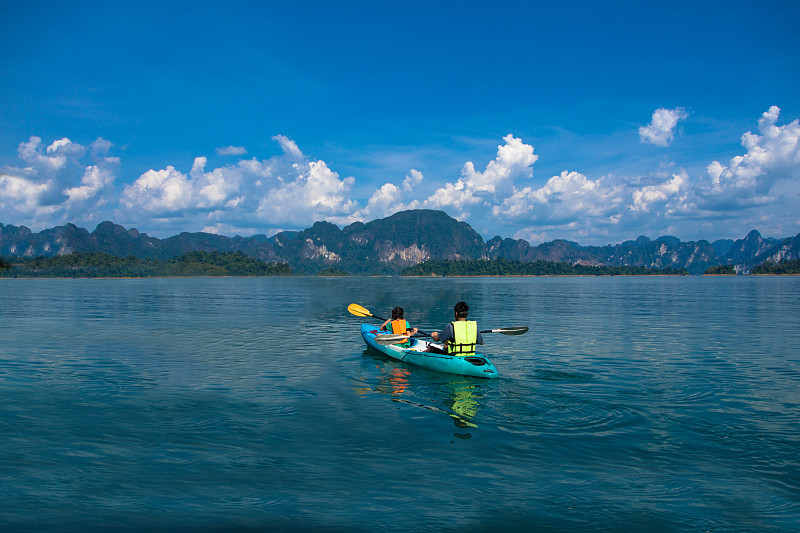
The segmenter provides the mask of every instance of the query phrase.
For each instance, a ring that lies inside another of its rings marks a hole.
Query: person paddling
[[[461,301],[454,306],[455,321],[449,323],[439,332],[435,331],[431,333],[431,338],[435,341],[444,343],[446,351],[442,351],[432,347],[428,348],[432,351],[434,350],[456,356],[471,356],[475,354],[475,348],[476,344],[483,344],[483,338],[477,327],[477,322],[467,320],[469,307],[465,302]]]
[[[382,324],[380,329],[384,331],[390,331],[395,334],[406,335],[410,337],[416,334],[418,330],[417,328],[410,328],[410,325],[404,317],[404,311],[402,307],[394,307],[391,312],[392,318],[387,320]],[[409,347],[411,342],[410,339],[402,343],[398,343],[398,346],[405,347]],[[391,329],[387,327],[391,323]]]

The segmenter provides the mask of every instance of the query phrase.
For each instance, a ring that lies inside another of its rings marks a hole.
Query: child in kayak
[[[382,324],[380,329],[383,331],[390,331],[396,334],[407,335],[410,337],[416,334],[418,330],[417,328],[410,328],[409,324],[404,317],[404,311],[402,307],[394,307],[391,312],[392,318],[386,321]],[[410,339],[402,343],[397,343],[398,346],[405,348],[409,347],[411,343]],[[391,328],[387,327],[391,323]]]

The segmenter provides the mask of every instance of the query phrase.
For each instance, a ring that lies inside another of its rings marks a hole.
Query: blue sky
[[[316,219],[345,224],[384,217],[404,208],[434,208],[469,223],[484,236],[522,237],[534,244],[559,238],[595,245],[670,234],[685,240],[739,238],[755,227],[766,236],[785,237],[800,233],[800,36],[800,8],[795,2],[566,2],[411,2],[389,5],[371,2],[74,2],[5,2],[0,7],[0,221],[37,230],[70,222],[90,229],[105,219],[161,237],[187,230],[246,235],[309,227]]]

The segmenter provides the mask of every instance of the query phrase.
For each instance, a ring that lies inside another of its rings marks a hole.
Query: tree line
[[[494,260],[429,260],[407,268],[403,270],[402,275],[407,276],[558,276],[615,276],[662,275],[689,275],[688,271],[683,268],[676,269],[669,267],[661,269],[637,266],[607,266],[603,265],[595,266],[559,262],[539,261],[527,263],[515,260],[496,259]]]
[[[751,269],[751,274],[760,275],[795,275],[800,274],[800,260],[791,260],[778,263],[774,263],[770,261],[766,261],[762,264]]]
[[[294,273],[287,263],[259,261],[241,252],[206,252],[194,251],[166,260],[140,259],[131,255],[119,257],[103,252],[76,253],[49,257],[23,258],[0,258],[0,277],[11,278],[61,277],[74,278],[92,278],[97,277],[120,278],[219,276],[290,276]],[[668,267],[662,269],[637,266],[596,266],[544,261],[528,263],[515,260],[497,259],[493,260],[429,260],[404,269],[400,275],[407,276],[628,276],[653,275],[689,275],[685,269]],[[800,259],[777,263],[768,261],[751,269],[753,275],[800,275]],[[733,265],[720,265],[707,269],[704,274],[735,275]],[[317,274],[324,276],[348,276],[348,272],[331,266]]]
[[[241,252],[204,252],[194,251],[166,260],[141,259],[131,255],[119,257],[103,252],[75,253],[48,257],[0,259],[0,277],[23,278],[49,277],[90,278],[104,277],[113,278],[127,277],[136,278],[162,277],[227,276],[291,276],[293,272],[287,263],[269,263],[252,258]]]
[[[704,275],[737,275],[733,265],[729,264],[724,265],[719,265],[712,267],[708,268],[704,273]]]
[[[790,260],[777,263],[767,261],[752,268],[749,272],[753,275],[796,275],[800,274],[800,260]],[[710,275],[737,275],[733,265],[720,265],[707,269],[703,274]]]

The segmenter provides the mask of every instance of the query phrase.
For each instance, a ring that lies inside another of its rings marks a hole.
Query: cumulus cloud
[[[620,210],[620,206],[624,203],[624,189],[610,179],[591,180],[583,174],[573,171],[564,171],[559,175],[553,176],[541,187],[525,187],[514,190],[513,194],[494,207],[492,211],[495,217],[503,217],[510,220],[527,220],[552,221],[572,219],[576,217],[597,217],[610,216]]]
[[[277,224],[283,223],[300,224],[312,220],[346,221],[358,204],[348,198],[355,180],[352,176],[340,180],[337,173],[329,169],[325,161],[313,161],[305,165],[298,165],[294,176],[284,182],[282,186],[269,190],[258,205],[257,213],[262,220]]]
[[[124,189],[121,199],[121,205],[127,217],[143,211],[158,219],[174,218],[176,224],[184,224],[187,219],[193,219],[209,228],[252,227],[256,225],[301,226],[317,220],[347,220],[358,204],[349,198],[354,181],[352,177],[342,179],[322,161],[309,160],[292,140],[280,134],[272,138],[281,146],[282,154],[266,160],[248,159],[234,164],[207,170],[207,157],[196,157],[188,176],[171,166],[160,170],[149,170]]]
[[[687,114],[683,108],[678,107],[674,109],[659,108],[653,113],[651,123],[638,129],[641,142],[658,146],[665,147],[673,140],[675,129],[680,120],[687,118]]]
[[[483,172],[477,171],[471,161],[464,165],[459,179],[453,183],[446,183],[444,187],[436,190],[432,197],[425,201],[425,206],[435,208],[454,208],[462,216],[466,216],[470,205],[481,204],[489,206],[513,189],[514,180],[520,178],[530,178],[533,173],[532,166],[538,158],[534,153],[534,148],[509,134],[503,138],[506,144],[498,146],[497,158],[490,161]]]
[[[115,171],[119,164],[119,158],[106,158],[104,164],[98,164],[87,167],[81,179],[80,185],[64,189],[64,193],[67,197],[66,204],[67,209],[73,209],[76,207],[85,206],[86,202],[98,197],[101,192],[110,188],[113,184],[116,176]],[[109,200],[105,198],[100,201],[104,204]]]
[[[787,209],[796,211],[800,188],[800,120],[783,125],[778,124],[780,109],[773,106],[759,120],[758,135],[748,131],[742,137],[742,145],[746,150],[745,154],[735,156],[726,165],[715,160],[707,166],[706,176],[692,176],[684,169],[669,173],[655,172],[649,175],[614,178],[608,176],[594,180],[575,172],[563,172],[540,187],[515,188],[514,193],[493,208],[493,216],[530,224],[515,234],[521,238],[536,238],[561,234],[596,239],[614,225],[618,231],[628,230],[639,234],[651,231],[671,231],[682,227],[684,232],[694,231],[703,223],[706,231],[715,229],[712,221],[726,219],[729,225],[738,224],[742,233],[780,219],[790,234],[797,231],[797,217],[788,215]],[[777,229],[777,223],[768,225]]]
[[[247,150],[243,147],[231,146],[221,147],[216,148],[216,152],[218,155],[229,156],[239,156],[247,154]]]
[[[633,190],[631,194],[632,202],[630,209],[635,212],[650,212],[656,208],[663,211],[666,216],[688,211],[690,207],[687,205],[689,194],[689,178],[685,171],[680,171],[662,183],[646,186]]]
[[[165,169],[159,170],[149,170],[123,191],[121,202],[124,207],[158,214],[163,216],[182,211],[191,205],[194,188],[193,183],[182,173],[170,165]]]
[[[320,219],[342,224],[388,216],[400,210],[422,208],[441,209],[486,233],[490,231],[536,241],[559,238],[596,243],[605,237],[615,241],[620,235],[659,234],[681,228],[697,228],[721,219],[741,224],[740,233],[756,227],[797,230],[796,204],[800,195],[800,121],[779,125],[780,108],[772,107],[758,120],[758,132],[742,134],[743,153],[723,163],[713,159],[704,172],[693,173],[671,163],[653,171],[631,176],[609,174],[593,177],[577,170],[564,170],[544,180],[534,180],[535,148],[510,134],[505,136],[495,155],[480,171],[471,160],[462,165],[459,178],[432,184],[415,168],[383,185],[356,185],[355,177],[342,177],[324,161],[307,157],[293,140],[281,134],[273,137],[281,152],[267,159],[241,158],[230,164],[210,169],[206,157],[196,157],[189,170],[172,166],[149,170],[118,191],[114,188],[122,162],[110,154],[114,145],[100,137],[86,148],[65,137],[46,144],[36,136],[19,145],[18,154],[23,166],[0,168],[0,221],[44,226],[69,221],[79,223],[102,218],[128,225],[146,225],[147,231],[169,235],[179,231],[207,231],[226,234],[270,233],[270,229],[303,228]],[[673,125],[655,115],[652,126],[662,124],[661,136],[667,143],[684,111],[672,109]]]
[[[87,148],[65,137],[54,141],[45,147],[40,137],[33,136],[26,142],[20,143],[17,152],[20,159],[27,164],[23,167],[5,167],[0,170],[0,212],[16,221],[29,224],[46,223],[56,224],[66,221],[91,221],[97,207],[110,201],[117,170],[119,158],[106,156],[113,145],[100,137],[90,146],[90,157],[95,164],[86,166],[83,162]]]
[[[38,199],[43,196],[47,190],[48,184],[32,178],[29,173],[19,171],[14,173],[0,173],[0,207],[4,212],[19,213],[25,216],[29,216],[35,214],[41,206]]]
[[[274,141],[278,142],[282,149],[285,156],[295,161],[302,161],[306,158],[295,142],[289,138],[283,135],[277,135],[272,138]]]
[[[763,113],[758,123],[758,130],[760,135],[747,132],[741,137],[741,144],[747,150],[745,154],[733,157],[726,166],[715,159],[706,169],[711,184],[703,193],[710,200],[732,201],[737,206],[749,199],[756,203],[763,203],[769,200],[768,194],[777,180],[796,179],[800,178],[800,123],[797,119],[790,123],[782,126],[777,125],[781,108],[772,105],[769,110]]]
[[[406,192],[412,192],[416,186],[420,185],[424,178],[423,174],[415,169],[411,169],[408,175],[407,174],[403,183],[403,190]]]

